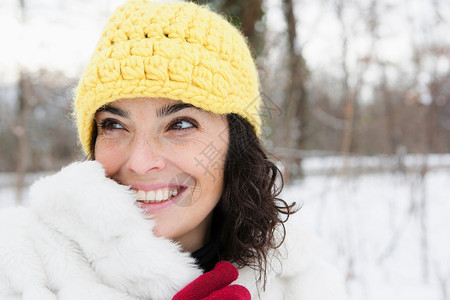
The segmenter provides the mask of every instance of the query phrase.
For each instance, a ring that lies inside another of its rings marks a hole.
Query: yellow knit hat
[[[245,39],[239,31],[222,17],[205,7],[183,2],[159,3],[142,0],[131,0],[118,8],[108,22],[95,51],[79,82],[74,99],[74,109],[81,144],[87,154],[92,153],[90,147],[94,116],[97,110],[106,104],[121,98],[148,97],[162,97],[182,101],[211,112],[219,114],[236,113],[247,119],[258,134],[260,129],[259,104],[260,106],[259,81],[256,67]]]

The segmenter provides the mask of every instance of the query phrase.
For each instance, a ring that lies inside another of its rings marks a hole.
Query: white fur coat
[[[136,195],[127,188],[105,177],[103,169],[99,163],[91,161],[71,164],[55,175],[44,178],[35,183],[30,190],[31,204],[26,208],[10,208],[0,211],[0,299],[8,300],[17,299],[45,300],[50,299],[73,300],[171,299],[174,294],[201,274],[193,259],[172,241],[154,236],[152,232],[153,222],[143,218],[139,209],[134,204]],[[333,270],[314,258],[316,241],[305,234],[288,232],[288,238],[282,251],[281,260],[275,259],[270,272],[265,292],[259,292],[254,271],[248,268],[241,269],[238,282],[248,288],[252,294],[252,299],[294,299],[309,300],[344,299],[344,290]]]

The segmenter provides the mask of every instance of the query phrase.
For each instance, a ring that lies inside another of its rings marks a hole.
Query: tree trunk
[[[262,5],[262,0],[252,0],[250,1],[240,1],[246,3],[242,5],[242,9],[240,14],[241,24],[241,28],[245,36],[248,38],[250,45],[254,52],[258,53],[261,48],[256,30],[256,23],[262,18],[263,12],[261,7]],[[229,2],[234,2],[232,1],[226,1]]]
[[[304,59],[300,51],[297,51],[298,36],[296,28],[297,20],[294,13],[294,5],[292,0],[283,0],[285,17],[287,23],[288,43],[287,53],[288,55],[288,83],[286,89],[286,96],[284,104],[285,120],[284,129],[285,127],[285,140],[289,148],[299,149],[303,149],[306,139],[305,131],[306,125],[307,94],[305,84],[307,73]],[[291,159],[290,163],[294,163],[300,171],[301,167],[301,157],[296,157]]]
[[[354,130],[355,111],[356,101],[356,95],[348,94],[345,103],[345,109],[344,113],[345,117],[345,121],[344,132],[341,147],[341,152],[345,155],[349,154],[352,150]]]
[[[27,125],[33,106],[26,95],[27,89],[27,79],[24,71],[21,69],[18,85],[18,91],[17,100],[18,104],[17,121],[13,131],[14,134],[17,138],[18,144],[17,161],[15,173],[16,173],[16,201],[18,205],[22,203],[22,193],[25,182],[25,178],[27,170],[30,150],[29,147],[29,143],[27,133]]]
[[[344,103],[344,115],[345,123],[340,152],[346,155],[352,151],[353,138],[354,132],[354,123],[356,104],[357,96],[357,92],[356,88],[353,92],[350,91],[349,78],[349,72],[346,60],[348,52],[348,41],[347,30],[343,14],[344,10],[344,0],[338,0],[336,3],[336,13],[341,25],[342,31],[342,42],[341,46],[342,56],[342,69],[343,73],[342,84],[342,95]]]

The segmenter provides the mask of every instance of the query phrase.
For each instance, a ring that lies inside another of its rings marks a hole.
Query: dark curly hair
[[[260,271],[259,282],[263,277],[265,286],[269,251],[275,250],[283,243],[285,235],[284,222],[297,210],[294,203],[289,205],[282,199],[278,197],[284,185],[282,174],[276,164],[269,159],[260,140],[255,133],[250,123],[235,113],[227,115],[229,127],[229,146],[226,158],[224,174],[224,191],[215,212],[222,219],[220,232],[221,238],[221,258],[234,263],[239,267],[248,266]],[[281,238],[275,236],[275,231],[281,228],[282,232]]]

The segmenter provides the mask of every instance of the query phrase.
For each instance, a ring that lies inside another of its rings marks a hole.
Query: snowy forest
[[[450,0],[207,0],[195,2],[208,5],[227,16],[247,37],[258,65],[262,92],[263,137],[266,147],[281,164],[286,181],[286,188],[282,195],[288,202],[295,202],[302,207],[291,221],[316,233],[324,243],[323,256],[344,274],[351,300],[371,299],[450,300],[450,164]],[[108,17],[121,0],[2,0],[0,4],[0,31],[3,43],[0,51],[0,207],[27,204],[27,188],[36,178],[58,170],[67,163],[85,158],[78,144],[71,114],[73,89],[95,46],[96,41]]]

